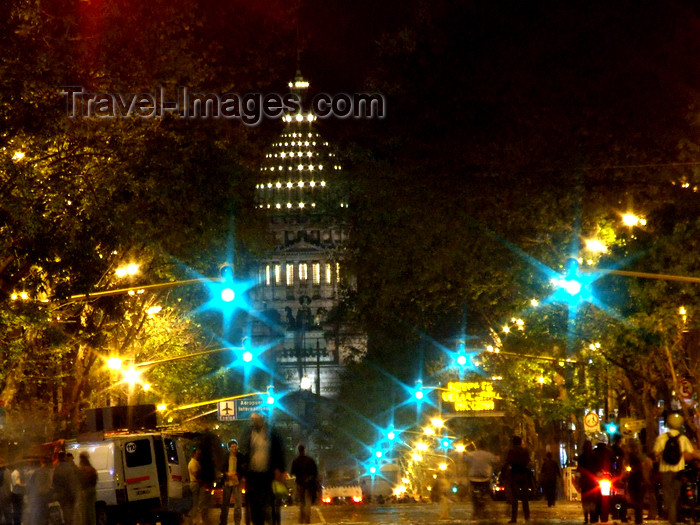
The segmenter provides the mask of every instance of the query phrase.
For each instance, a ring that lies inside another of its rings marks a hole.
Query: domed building
[[[343,172],[341,163],[331,145],[321,137],[316,128],[316,118],[311,112],[303,111],[283,116],[284,130],[266,153],[259,169],[259,177],[255,193],[255,207],[268,216],[268,231],[274,246],[260,262],[257,287],[253,291],[253,306],[263,314],[264,321],[256,322],[252,335],[257,344],[272,344],[276,377],[285,383],[285,388],[307,390],[325,397],[336,396],[341,371],[345,362],[365,353],[366,338],[335,315],[344,289],[354,287],[354,280],[346,273],[343,261],[343,245],[348,236],[345,218],[348,208],[347,194],[343,190]],[[304,101],[309,85],[298,71],[289,88]]]

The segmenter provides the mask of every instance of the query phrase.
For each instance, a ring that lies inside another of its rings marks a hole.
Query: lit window
[[[340,264],[338,263],[336,263],[336,282],[340,283]]]
[[[325,266],[325,279],[327,284],[331,284],[332,282],[332,274],[331,265],[327,263]]]
[[[287,264],[286,267],[286,282],[287,286],[293,286],[294,282],[294,265],[292,264]]]
[[[265,266],[265,282],[266,286],[270,286],[271,284],[271,268],[269,264]]]
[[[276,263],[274,267],[275,279],[275,285],[280,285],[282,281],[281,280],[281,265],[277,264]]]
[[[299,266],[299,277],[300,281],[306,281],[308,277],[308,267],[307,263],[300,263]]]
[[[320,271],[321,271],[320,267],[320,263],[313,263],[312,268],[312,274],[313,284],[315,285],[319,285],[320,283],[321,276]]]

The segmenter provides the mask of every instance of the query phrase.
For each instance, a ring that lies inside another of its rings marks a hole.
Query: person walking
[[[635,524],[639,525],[643,523],[643,511],[647,488],[647,481],[645,476],[645,472],[648,467],[645,467],[645,462],[650,461],[648,457],[641,453],[638,441],[634,440],[630,444],[626,464],[628,473],[627,478],[627,489],[629,504],[634,510],[634,516]],[[626,521],[626,513],[621,521]]]
[[[530,466],[530,451],[522,445],[522,439],[518,436],[513,436],[511,442],[512,445],[506,456],[506,463],[509,467],[509,483],[511,499],[511,519],[508,523],[516,523],[517,519],[518,505],[518,500],[522,501],[523,514],[526,521],[530,519],[529,496],[529,490],[532,485],[532,472]]]
[[[694,456],[694,450],[693,446],[687,437],[681,433],[682,426],[684,422],[683,417],[677,413],[672,413],[666,419],[666,424],[670,431],[659,435],[655,442],[653,450],[659,459],[659,469],[661,476],[664,505],[667,513],[667,519],[671,525],[675,525],[677,520],[677,504],[680,496],[681,484],[678,473],[685,468],[685,462]]]
[[[559,463],[552,458],[552,453],[548,451],[542,465],[540,472],[540,480],[547,502],[548,507],[553,507],[555,504],[557,492],[557,486],[558,482],[561,477],[561,469]]]
[[[188,464],[189,482],[190,489],[192,496],[192,508],[190,513],[190,517],[194,525],[200,525],[201,522],[200,509],[201,477],[201,465],[200,461],[202,454],[201,449],[198,448],[194,450],[193,455]]]
[[[34,469],[29,477],[26,488],[26,494],[28,513],[28,517],[27,522],[32,525],[47,525],[48,521],[48,505],[50,500],[52,484],[51,478],[52,472],[49,458],[43,456],[39,458],[39,465]]]
[[[13,525],[11,488],[11,470],[3,463],[0,467],[0,522],[3,525]]]
[[[593,450],[592,441],[586,440],[583,445],[582,453],[577,457],[576,482],[577,488],[581,495],[582,508],[584,515],[584,525],[589,523],[597,523],[598,519],[596,511],[597,499],[597,487],[596,474],[598,470],[597,458]]]
[[[271,517],[273,505],[272,480],[284,481],[285,465],[282,439],[275,429],[263,418],[262,414],[255,412],[250,416],[250,425],[241,441],[242,452],[245,458],[246,498],[252,525],[264,525],[266,517]]]
[[[318,489],[318,469],[316,463],[313,459],[306,455],[305,445],[299,443],[298,448],[298,456],[293,460],[290,471],[290,474],[295,477],[296,483],[296,493],[300,508],[299,519],[300,524],[311,523],[311,506],[315,501]]]
[[[500,461],[499,457],[488,451],[481,448],[483,444],[481,441],[478,449],[466,453],[464,458],[467,468],[467,475],[472,501],[472,517],[475,519],[485,517],[488,511],[487,502],[491,494],[491,485],[493,476],[494,468]]]
[[[79,462],[78,466],[80,473],[80,485],[81,487],[79,520],[76,520],[76,525],[96,525],[96,489],[98,474],[96,470],[90,463],[89,455],[85,450],[79,453]]]
[[[56,501],[60,504],[65,525],[74,525],[75,517],[76,507],[80,494],[80,471],[73,461],[69,459],[65,451],[60,451],[57,456],[58,462],[54,468],[53,479],[53,490],[56,497]]]
[[[232,496],[233,497],[234,513],[234,525],[240,525],[242,516],[242,493],[244,465],[244,456],[238,450],[238,442],[233,438],[229,443],[229,453],[222,469],[223,490],[220,520],[220,525],[226,525],[228,521],[228,514]]]
[[[11,477],[11,497],[13,520],[13,525],[21,525],[23,516],[24,506],[25,485],[22,472],[18,466],[12,470]]]

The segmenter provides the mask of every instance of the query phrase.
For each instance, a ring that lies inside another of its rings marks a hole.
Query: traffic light
[[[269,405],[273,405],[276,401],[275,397],[274,388],[273,386],[268,386],[267,388],[267,392],[266,403]]]
[[[608,434],[613,435],[618,433],[618,425],[613,421],[611,421],[606,424],[606,430]]]
[[[440,447],[446,450],[450,448],[452,443],[452,442],[449,438],[445,437],[442,437],[440,440]]]
[[[415,383],[415,387],[413,391],[413,396],[416,400],[420,401],[423,399],[424,395],[423,390],[422,392],[423,384],[421,380],[417,380]]]
[[[220,273],[223,281],[220,293],[221,300],[226,303],[230,303],[234,301],[236,297],[236,294],[234,288],[234,275],[233,266],[227,263],[226,263],[220,267]]]

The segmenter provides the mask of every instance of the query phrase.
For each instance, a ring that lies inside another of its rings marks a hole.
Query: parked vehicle
[[[189,485],[189,478],[183,440],[178,435],[156,432],[134,433],[126,432],[96,432],[82,438],[65,442],[66,452],[72,453],[77,464],[79,454],[84,451],[89,454],[90,461],[98,473],[97,490],[97,515],[98,525],[129,522],[157,522],[173,524],[179,523],[181,516],[191,508],[192,500]]]
[[[326,486],[322,487],[322,502],[326,504],[353,504],[362,503],[363,499],[362,489],[360,485],[343,485],[339,486]]]

